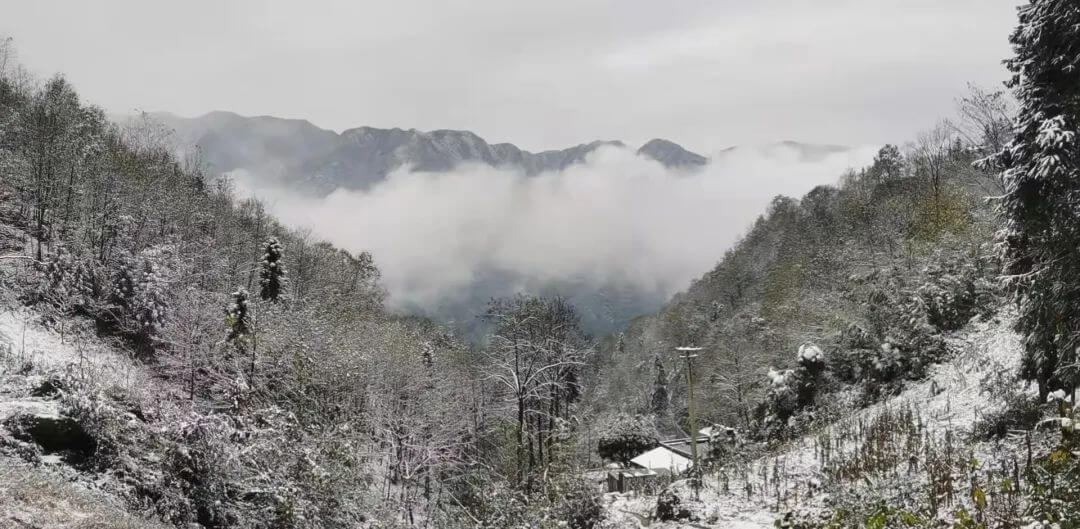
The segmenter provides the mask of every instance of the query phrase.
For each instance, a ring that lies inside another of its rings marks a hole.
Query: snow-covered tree
[[[570,405],[582,394],[578,374],[587,355],[586,338],[580,327],[580,320],[573,306],[560,297],[546,298],[520,295],[513,298],[492,300],[484,317],[493,326],[486,377],[507,392],[516,409],[516,471],[515,482],[522,485],[526,473],[545,463],[545,452],[549,454],[556,437],[557,423],[569,414]]]
[[[231,341],[235,343],[240,343],[248,338],[251,333],[251,324],[249,312],[249,294],[246,289],[241,287],[231,294],[232,300],[226,311],[227,341]]]
[[[902,176],[904,161],[899,149],[895,145],[885,144],[874,157],[872,166],[868,169],[868,177],[875,182],[883,182],[897,179]]]
[[[650,406],[652,413],[659,417],[666,415],[669,405],[670,396],[667,386],[667,378],[664,366],[659,355],[657,355],[654,363],[656,371],[656,377],[653,390],[651,395]]]
[[[152,337],[158,334],[165,322],[168,304],[161,288],[161,282],[154,265],[150,260],[143,262],[143,269],[139,277],[138,290],[134,299],[134,316],[139,325],[140,331],[143,335]]]
[[[283,291],[285,279],[285,271],[282,259],[283,255],[283,247],[275,236],[266,240],[263,257],[260,262],[260,298],[266,301],[277,302]]]
[[[653,422],[647,417],[623,414],[618,414],[610,419],[604,427],[597,444],[598,455],[603,458],[624,464],[628,464],[631,459],[652,448],[659,445],[659,435]]]
[[[780,371],[771,369],[767,373],[769,381],[765,397],[765,423],[775,428],[783,428],[791,417],[801,410],[813,406],[819,387],[820,377],[826,366],[824,352],[817,346],[811,343],[804,343],[799,347],[797,357],[797,367]]]
[[[1006,62],[1013,76],[1008,85],[1014,90],[1019,106],[1014,138],[991,162],[1004,168],[1002,177],[1007,189],[1001,204],[1007,221],[1002,232],[1006,262],[1006,277],[1018,296],[1020,309],[1018,330],[1026,335],[1022,377],[1037,381],[1042,397],[1057,389],[1072,390],[1080,381],[1076,366],[1080,344],[1080,138],[1076,137],[1080,121],[1080,5],[1073,0],[1032,0],[1019,10],[1020,23],[1010,38],[1016,55]]]
[[[115,304],[121,307],[126,308],[130,307],[131,303],[135,296],[136,292],[135,265],[133,259],[127,256],[122,256],[120,260],[117,270],[112,280],[112,287],[110,293],[110,301]]]

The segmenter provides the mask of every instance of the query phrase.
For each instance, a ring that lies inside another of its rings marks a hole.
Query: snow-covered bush
[[[249,295],[246,289],[241,287],[231,294],[232,299],[225,312],[226,322],[227,340],[233,342],[239,346],[243,344],[251,333],[251,324],[249,310]]]
[[[976,314],[987,316],[997,307],[996,296],[989,280],[994,265],[977,251],[974,256],[943,251],[932,257],[930,265],[921,270],[911,270],[901,267],[884,268],[861,276],[850,284],[844,297],[861,306],[851,318],[838,320],[839,328],[836,339],[837,352],[829,358],[830,371],[840,381],[863,383],[863,394],[869,402],[900,389],[903,381],[921,379],[930,365],[944,360],[947,351],[941,331],[954,329],[965,324]]]
[[[1080,527],[1080,520],[1076,517],[1080,509],[1080,462],[1075,454],[1064,448],[1059,448],[1048,456],[1036,463],[1033,469],[1029,469],[1027,483],[1029,496],[1026,514],[1027,527],[1059,527],[1063,529],[1075,529]]]
[[[277,302],[284,291],[286,273],[282,259],[284,251],[282,245],[276,237],[271,237],[265,242],[264,254],[259,264],[260,288],[260,298],[266,301]]]
[[[692,517],[691,511],[682,505],[681,499],[676,492],[673,487],[667,487],[658,494],[656,503],[655,518],[661,521],[688,520]]]
[[[147,259],[143,264],[142,270],[138,278],[138,287],[131,305],[132,314],[139,327],[139,332],[148,337],[154,337],[158,335],[166,320],[168,305],[163,292],[161,280],[156,271],[155,265]]]
[[[59,312],[66,313],[72,310],[79,311],[87,311],[93,303],[98,287],[98,271],[91,262],[75,257],[61,246],[56,252],[48,256],[39,266],[42,276],[35,295],[35,301],[43,301]]]
[[[155,261],[164,259],[153,249],[142,256],[141,261],[134,256],[125,256],[121,258],[112,279],[107,304],[98,314],[99,323],[104,322],[108,326],[117,328],[144,350],[153,350],[167,319],[169,305],[165,291],[165,282],[159,273],[160,267]]]
[[[551,515],[556,521],[556,526],[572,529],[594,529],[604,518],[604,508],[601,496],[590,482],[582,477],[577,470],[562,468],[555,471],[552,478],[545,488],[545,494]]]
[[[798,354],[799,354],[798,358],[800,365],[809,366],[823,366],[825,357],[824,352],[817,346],[811,343],[805,343],[799,346]]]
[[[659,444],[659,436],[652,418],[639,415],[618,414],[607,421],[599,437],[597,448],[598,454],[604,459],[626,464],[633,458],[645,451],[655,447]]]
[[[924,284],[918,288],[917,294],[923,305],[928,322],[936,328],[943,331],[956,330],[963,326],[976,315],[987,315],[994,306],[995,287],[986,273],[986,267],[983,259],[977,257],[952,259],[928,267],[926,271],[928,277]]]
[[[821,348],[811,343],[804,343],[799,348],[796,358],[797,366],[792,369],[780,370],[770,369],[767,375],[769,382],[763,403],[763,409],[758,413],[764,417],[763,422],[770,438],[782,435],[791,418],[800,411],[813,405],[821,384],[821,377],[826,367],[826,356]]]
[[[117,268],[113,275],[109,297],[111,302],[120,307],[125,308],[129,307],[136,294],[136,266],[134,258],[125,254],[119,259]]]
[[[461,507],[468,511],[477,529],[514,529],[526,527],[540,529],[592,529],[599,526],[604,519],[604,511],[602,497],[594,485],[580,475],[580,469],[574,470],[557,463],[549,472],[549,480],[543,490],[528,494],[496,476],[477,471],[472,474],[458,493]],[[456,522],[447,526],[457,526]]]
[[[794,370],[789,369],[778,371],[771,368],[767,374],[769,381],[765,400],[766,410],[765,423],[770,425],[775,423],[786,424],[787,419],[797,411],[798,405],[796,386],[798,382]]]

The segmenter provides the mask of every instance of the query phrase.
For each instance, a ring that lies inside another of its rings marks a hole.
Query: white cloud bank
[[[429,306],[464,298],[481,270],[508,270],[538,285],[550,280],[583,282],[596,285],[628,283],[640,291],[668,297],[711,268],[777,194],[799,197],[817,185],[836,182],[845,169],[867,164],[876,149],[867,148],[829,155],[818,162],[799,161],[795,152],[742,150],[722,155],[700,172],[689,174],[669,170],[626,149],[606,148],[593,153],[583,165],[530,177],[517,172],[472,165],[441,174],[398,170],[366,192],[339,190],[322,199],[300,198],[286,190],[266,187],[248,173],[233,173],[239,191],[260,197],[287,225],[310,227],[315,234],[351,251],[368,250],[375,256],[394,307]]]

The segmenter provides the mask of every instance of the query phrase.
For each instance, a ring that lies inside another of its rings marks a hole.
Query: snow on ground
[[[752,462],[744,468],[729,471],[727,491],[723,493],[720,476],[706,476],[700,504],[693,505],[692,509],[699,519],[695,521],[658,523],[649,519],[657,504],[655,495],[607,494],[609,523],[611,527],[706,527],[722,529],[754,529],[771,527],[782,511],[793,507],[820,506],[827,496],[822,490],[830,485],[824,471],[821,455],[822,439],[831,439],[837,453],[832,458],[859,450],[861,443],[858,439],[845,440],[845,434],[872,422],[874,418],[903,409],[913,410],[921,420],[928,435],[941,437],[947,430],[954,433],[969,432],[975,421],[1003,405],[1000,401],[985,394],[986,381],[1002,373],[1015,373],[1019,367],[1021,344],[1020,337],[1012,330],[1015,312],[1005,308],[990,321],[974,321],[961,331],[946,338],[953,355],[949,361],[932,367],[926,379],[908,385],[901,394],[864,409]],[[1016,448],[992,443],[983,443],[969,447],[984,460]],[[683,502],[693,496],[684,481],[675,485]],[[858,487],[866,486],[861,482],[847,485]]]
[[[606,494],[607,527],[657,527],[663,529],[686,527],[706,527],[720,529],[762,529],[771,527],[781,511],[796,505],[820,505],[825,496],[818,487],[826,482],[819,450],[822,436],[838,437],[856,423],[867,423],[884,413],[907,407],[916,411],[929,432],[964,431],[1000,403],[984,394],[985,381],[994,374],[1015,372],[1019,363],[1020,339],[1011,329],[1015,315],[1004,310],[999,316],[989,321],[973,323],[947,340],[954,354],[950,361],[933,367],[926,379],[909,385],[900,395],[862,410],[728,474],[725,493],[719,476],[707,476],[700,503],[690,502],[690,507],[698,519],[692,522],[658,522],[651,519],[656,503],[654,495]],[[66,368],[117,386],[130,388],[139,386],[145,371],[85,330],[63,332],[43,325],[37,313],[23,308],[0,308],[0,386],[4,385],[3,379],[29,362],[37,373]],[[685,502],[694,495],[683,480],[673,485]],[[840,443],[839,452],[858,449],[858,442]],[[980,455],[991,450],[987,447],[976,447]],[[0,390],[0,404],[5,400]]]
[[[66,321],[64,329],[45,327],[39,313],[22,307],[0,307],[0,375],[19,371],[29,366],[36,372],[47,372],[66,369],[80,376],[100,382],[104,385],[130,389],[147,386],[140,384],[146,376],[145,371],[135,362],[120,355],[121,349],[110,347],[85,329],[74,328],[71,321]]]
[[[127,513],[124,505],[108,494],[93,490],[76,481],[43,471],[31,465],[15,459],[0,457],[0,528],[120,528],[163,529],[167,526],[158,522]]]

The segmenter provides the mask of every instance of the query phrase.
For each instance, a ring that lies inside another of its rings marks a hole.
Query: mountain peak
[[[656,138],[647,142],[638,149],[637,153],[655,160],[668,167],[687,169],[701,167],[708,163],[708,158],[692,152],[673,142],[665,139]]]
[[[226,111],[214,111],[195,118],[187,118],[161,113],[158,117],[180,132],[185,141],[201,146],[208,162],[216,170],[225,172],[241,168],[255,170],[273,167],[278,175],[303,183],[303,188],[316,194],[326,194],[337,188],[364,189],[384,179],[392,172],[404,167],[415,171],[438,172],[448,171],[463,163],[474,163],[519,170],[529,175],[564,170],[573,165],[583,163],[592,152],[607,147],[626,149],[626,144],[617,140],[597,140],[562,149],[531,152],[509,143],[490,144],[477,134],[464,130],[442,129],[429,131],[363,126],[347,129],[340,133],[319,128],[304,120],[259,116],[249,117]],[[649,157],[670,168],[683,169],[699,167],[708,163],[708,159],[667,140],[654,139],[637,151],[638,155]]]

